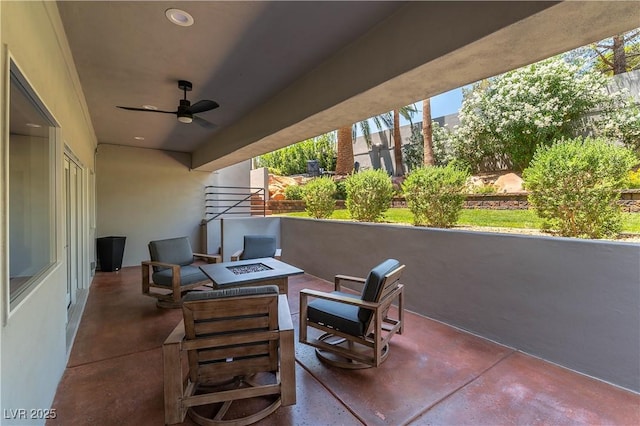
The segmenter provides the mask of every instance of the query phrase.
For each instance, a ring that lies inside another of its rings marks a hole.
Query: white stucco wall
[[[2,286],[0,301],[5,319],[0,332],[0,413],[10,413],[10,410],[49,409],[66,363],[66,267],[64,255],[63,211],[62,207],[63,143],[67,146],[88,170],[94,170],[94,153],[96,138],[87,110],[85,101],[55,2],[0,2],[0,46],[6,47],[22,73],[60,127],[55,154],[53,189],[55,200],[52,226],[55,230],[54,265],[39,280],[37,287],[17,306],[13,306],[8,316],[7,287],[9,272],[9,237],[8,208],[11,202],[9,198],[7,129],[4,124],[0,153],[1,168],[0,191],[2,198],[0,205],[0,271]],[[30,419],[15,421],[3,419],[1,424],[43,424],[45,419]],[[0,75],[3,82],[7,81],[7,59],[3,48]],[[7,110],[1,109],[2,123],[7,123]],[[2,91],[2,107],[8,94]]]
[[[215,173],[189,170],[190,154],[103,144],[98,146],[96,183],[97,189],[97,237],[114,236],[126,236],[123,266],[138,266],[141,261],[149,259],[148,246],[149,241],[182,236],[189,236],[194,251],[201,251],[200,222],[204,216],[204,196],[205,186],[213,184]]]

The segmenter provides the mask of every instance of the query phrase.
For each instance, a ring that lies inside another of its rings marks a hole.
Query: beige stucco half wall
[[[66,286],[66,272],[64,255],[62,185],[63,164],[62,155],[66,145],[70,153],[80,161],[87,171],[95,170],[94,153],[97,143],[85,101],[55,2],[11,2],[1,1],[0,6],[0,44],[2,48],[2,99],[8,99],[8,53],[15,62],[41,100],[55,119],[60,129],[55,154],[53,192],[55,196],[55,212],[52,219],[55,229],[55,261],[35,289],[13,310],[0,331],[0,408],[5,409],[50,407],[55,390],[66,363],[65,333],[67,317],[65,298]],[[7,105],[2,101],[2,133],[0,156],[2,168],[0,191],[2,195],[0,237],[0,274],[3,284],[0,300],[6,318],[8,269],[8,136]]]

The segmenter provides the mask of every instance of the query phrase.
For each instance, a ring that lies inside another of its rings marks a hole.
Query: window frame
[[[1,178],[3,206],[1,215],[4,236],[3,240],[2,267],[2,306],[3,310],[2,321],[4,327],[10,319],[20,308],[51,275],[61,265],[60,243],[60,230],[61,204],[59,200],[61,193],[60,173],[62,157],[60,146],[61,136],[60,126],[55,118],[23,71],[7,47],[5,46],[3,70],[4,72],[2,98],[4,110],[1,147],[2,148],[3,174]],[[10,157],[10,130],[11,90],[14,83],[19,85],[21,89],[32,105],[50,123],[49,132],[48,172],[49,242],[49,262],[33,275],[24,285],[17,295],[11,301],[10,284],[10,195],[9,191],[10,179],[9,165]]]

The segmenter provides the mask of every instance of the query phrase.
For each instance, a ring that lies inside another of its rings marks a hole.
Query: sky
[[[432,119],[446,115],[457,113],[461,106],[463,98],[462,93],[462,88],[459,88],[446,92],[432,98],[431,101]],[[419,105],[420,112],[420,118],[421,120],[422,108],[422,104],[420,101]]]

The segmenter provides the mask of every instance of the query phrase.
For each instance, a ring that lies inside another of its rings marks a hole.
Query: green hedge
[[[466,188],[466,182],[469,176],[468,172],[457,169],[454,165],[448,165],[444,167],[440,166],[424,167],[414,169],[407,177],[403,184],[403,188],[408,207],[413,215],[413,223],[417,226],[428,226],[448,228],[455,225],[464,204]]]
[[[528,199],[544,222],[544,228],[556,231],[563,237],[600,238],[614,236],[621,230],[621,218],[620,209],[616,202],[619,198],[619,191],[628,183],[628,171],[639,161],[629,149],[612,145],[600,139],[577,138],[558,142],[550,147],[542,147],[536,152],[529,168],[524,171],[523,176],[526,188],[529,192]]]
[[[331,177],[322,177],[320,178],[316,178],[310,181],[304,186],[303,199],[306,205],[305,210],[311,217],[318,218],[326,218],[331,216],[335,208],[335,201],[336,185]]]
[[[358,221],[369,222],[376,222],[381,220],[384,212],[389,208],[393,195],[393,188],[391,180],[387,174],[382,170],[366,170],[351,175],[344,181],[345,188],[347,196],[345,204],[352,218]]]

